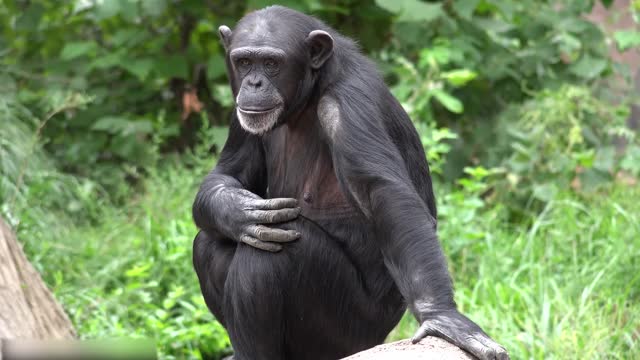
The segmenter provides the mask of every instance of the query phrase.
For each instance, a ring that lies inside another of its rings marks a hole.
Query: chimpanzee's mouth
[[[279,118],[283,111],[284,107],[281,103],[274,107],[265,109],[265,108],[250,107],[249,109],[238,106],[236,113],[240,123],[243,128],[248,131],[255,134],[264,134],[275,126]]]
[[[271,108],[266,109],[254,108],[244,109],[238,106],[237,108],[241,113],[249,115],[257,115],[266,114],[272,112],[280,107],[279,105],[278,105]]]

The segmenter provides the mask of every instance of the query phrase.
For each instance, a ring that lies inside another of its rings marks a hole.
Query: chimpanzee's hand
[[[412,339],[412,343],[416,343],[426,336],[430,335],[442,338],[467,351],[481,360],[509,360],[509,356],[504,348],[491,339],[480,327],[456,310],[452,309],[432,314],[424,315],[420,327]]]
[[[300,237],[300,233],[292,230],[275,229],[264,225],[284,222],[296,219],[301,210],[297,205],[297,200],[292,198],[285,198],[263,199],[257,195],[244,189],[224,187],[215,192],[212,205],[216,207],[216,222],[219,229],[223,234],[237,241],[265,251],[278,252],[283,248],[280,243],[294,241]]]

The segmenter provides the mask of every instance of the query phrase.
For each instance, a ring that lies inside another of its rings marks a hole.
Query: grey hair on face
[[[277,122],[283,110],[283,106],[278,106],[276,108],[266,112],[245,111],[237,107],[236,114],[243,129],[253,134],[262,135],[272,129]]]

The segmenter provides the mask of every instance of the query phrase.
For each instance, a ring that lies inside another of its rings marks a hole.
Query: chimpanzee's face
[[[261,134],[266,132],[275,126],[288,104],[288,99],[292,99],[295,94],[295,87],[287,84],[297,84],[297,78],[304,75],[302,69],[296,67],[283,49],[271,46],[263,45],[259,46],[241,46],[233,48],[229,53],[230,63],[237,83],[236,104],[237,116],[243,128],[252,133]]]
[[[292,27],[258,17],[243,20],[233,32],[227,27],[222,25],[219,30],[227,52],[227,64],[232,89],[235,100],[237,117],[241,125],[246,131],[256,134],[264,134],[282,121],[284,117],[306,102],[305,98],[313,87],[316,77],[311,75],[313,71],[318,71],[322,65],[331,55],[334,41],[329,34],[323,31],[294,31]]]

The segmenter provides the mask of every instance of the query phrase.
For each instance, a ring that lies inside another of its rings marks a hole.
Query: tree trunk
[[[344,360],[394,360],[398,359],[409,360],[474,360],[475,358],[452,344],[442,339],[430,336],[425,338],[416,344],[412,344],[410,340],[406,340],[380,345],[368,350],[364,351],[343,359]]]
[[[46,286],[37,272],[26,258],[19,243],[6,223],[0,217],[0,339],[70,339],[75,338],[75,332],[69,319]]]

